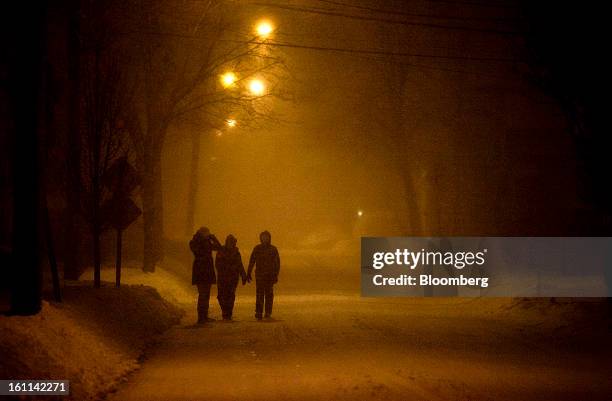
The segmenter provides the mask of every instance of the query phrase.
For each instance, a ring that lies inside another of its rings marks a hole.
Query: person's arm
[[[189,244],[191,250],[193,254],[197,256],[198,250],[197,235],[194,235],[190,241]]]
[[[256,262],[256,259],[257,245],[253,250],[250,257],[249,262],[247,274],[247,281],[251,281],[252,277],[252,272]]]
[[[278,276],[280,271],[280,257],[277,248],[275,248],[275,252],[274,269],[275,277],[274,275],[274,280],[275,284],[278,280]]]
[[[238,252],[238,258],[237,256],[238,261],[239,273],[242,280],[242,284],[244,285],[246,283],[247,279],[247,275],[245,271],[241,256],[240,252]]]
[[[223,270],[224,256],[222,252],[217,252],[216,256],[215,257],[215,261],[214,265],[218,273],[221,271],[219,270]]]
[[[212,246],[212,249],[215,251],[219,251],[222,247],[221,243],[219,241],[214,234],[212,234],[209,236],[209,240]]]
[[[280,272],[280,255],[278,253],[278,249],[276,249],[276,277],[275,275],[277,282],[278,280],[278,275]]]

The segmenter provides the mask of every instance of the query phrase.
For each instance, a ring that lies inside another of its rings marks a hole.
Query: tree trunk
[[[99,202],[100,196],[100,191],[98,179],[94,177],[93,188],[92,222],[91,228],[92,226],[93,256],[94,278],[94,288],[100,288],[101,284],[101,248],[100,241],[101,231],[100,206]]]
[[[93,162],[92,181],[92,203],[91,207],[93,251],[94,273],[94,288],[100,288],[101,284],[101,261],[100,238],[102,231],[102,220],[101,211],[102,191],[101,182],[102,168],[101,164],[102,140],[102,128],[99,123],[93,126],[93,147],[91,150],[93,154],[92,158]],[[97,46],[94,53],[94,59],[95,71],[93,92],[95,95],[93,110],[88,111],[91,113],[99,113],[101,105],[98,98],[101,94],[101,89],[100,79],[101,73],[100,58],[101,48]]]
[[[31,4],[18,4],[15,10],[3,10],[8,21],[3,21],[2,29],[8,29],[9,37],[20,38],[19,43],[12,42],[6,51],[9,62],[9,87],[10,99],[14,120],[13,145],[13,240],[11,278],[11,314],[30,315],[38,313],[41,308],[42,279],[40,267],[40,227],[39,223],[40,201],[39,162],[40,158],[39,143],[39,104],[41,87],[41,72],[44,65],[42,61],[46,4],[43,2]]]
[[[94,273],[94,288],[101,288],[101,261],[100,230],[94,227],[92,231],[93,251]]]
[[[48,204],[46,199],[46,195],[43,195],[43,214],[44,224],[45,242],[49,265],[51,270],[53,288],[54,300],[61,303],[61,294],[59,274],[57,264],[55,253],[52,230],[49,213]]]
[[[195,208],[198,190],[199,180],[199,170],[201,134],[197,130],[193,130],[191,137],[192,150],[191,157],[189,190],[188,197],[186,218],[185,235],[189,236],[193,233],[195,218]]]
[[[163,259],[163,206],[161,172],[161,149],[152,146],[153,150],[145,148],[144,160],[143,185],[143,214],[144,240],[143,271],[148,272],[154,272],[156,264]]]
[[[116,287],[120,287],[121,278],[122,258],[122,230],[117,230],[116,247]]]
[[[81,237],[79,233],[79,217],[81,209],[80,201],[81,197],[80,188],[81,157],[79,123],[80,119],[79,106],[79,56],[80,52],[78,39],[79,25],[79,0],[71,0],[70,5],[70,17],[68,31],[68,62],[69,108],[68,117],[69,121],[68,134],[66,193],[65,234],[64,265],[64,279],[77,280],[82,272],[82,266],[80,256]]]
[[[79,231],[79,222],[78,213],[80,213],[80,196],[77,189],[69,183],[67,190],[67,200],[64,223],[65,225],[65,230],[64,257],[64,278],[68,280],[78,280],[83,270],[80,254],[81,238]]]

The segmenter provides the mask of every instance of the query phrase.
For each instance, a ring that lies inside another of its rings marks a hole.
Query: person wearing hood
[[[239,250],[237,246],[237,239],[231,234],[226,237],[225,245],[217,252],[215,262],[217,273],[218,300],[222,311],[222,316],[224,320],[231,320],[232,316],[235,299],[236,289],[238,285],[239,278],[241,278],[243,286],[246,282],[246,274]]]
[[[208,317],[210,290],[212,285],[216,282],[212,253],[214,251],[219,251],[222,247],[220,243],[214,235],[210,233],[209,229],[205,227],[201,227],[194,235],[189,244],[195,258],[192,267],[192,284],[197,285],[198,291],[198,303],[197,307],[198,317],[198,324],[202,324],[213,320]]]
[[[265,318],[271,317],[273,302],[273,285],[277,282],[280,269],[280,260],[277,248],[271,244],[271,234],[267,231],[260,233],[260,244],[256,245],[251,254],[249,262],[247,277],[249,283],[252,279],[251,273],[255,267],[256,285],[256,309],[255,316],[258,320],[262,319],[262,315],[265,305]]]

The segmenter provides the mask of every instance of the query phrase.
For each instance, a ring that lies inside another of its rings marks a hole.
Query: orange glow
[[[249,90],[253,96],[261,96],[264,94],[265,90],[265,85],[262,80],[258,79],[253,79],[249,84]]]
[[[236,74],[232,72],[226,72],[220,76],[220,81],[224,88],[227,88],[231,86],[236,82],[237,78]]]
[[[256,33],[260,38],[265,39],[269,37],[274,30],[273,26],[270,21],[265,20],[263,20],[258,22],[255,29]]]

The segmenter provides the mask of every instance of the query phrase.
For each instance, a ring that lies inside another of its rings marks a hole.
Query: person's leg
[[[237,283],[232,285],[229,289],[228,293],[227,304],[228,315],[230,319],[232,318],[235,299],[236,293]]]
[[[235,301],[235,290],[229,292],[228,295],[226,307],[227,311],[227,316],[230,320],[232,318],[234,305]]]
[[[263,283],[256,283],[256,307],[255,316],[257,319],[261,319],[262,317],[265,292],[265,287]]]
[[[272,313],[273,301],[273,285],[274,284],[270,283],[266,286],[265,297],[265,315],[266,317],[270,317]]]
[[[218,283],[218,293],[217,297],[222,313],[223,318],[225,319],[227,315],[227,291],[226,286],[220,283]]]
[[[210,294],[211,284],[198,284],[198,305],[197,309],[198,313],[198,322],[204,322],[208,320],[209,298]]]

